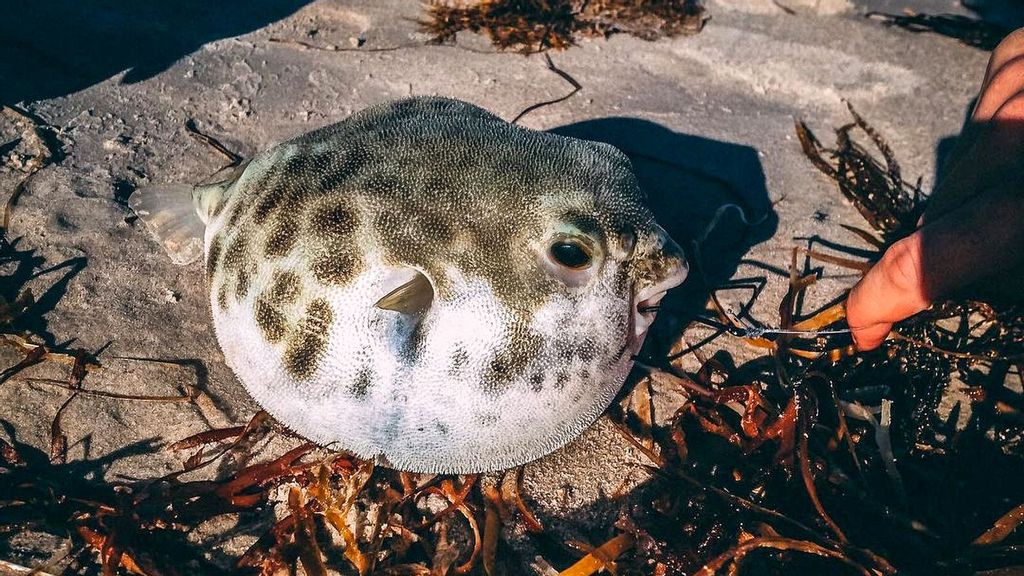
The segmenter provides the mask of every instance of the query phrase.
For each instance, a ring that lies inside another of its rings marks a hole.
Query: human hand
[[[892,325],[929,307],[935,300],[959,294],[1004,300],[1024,301],[1024,28],[1008,36],[992,53],[970,124],[964,129],[957,148],[930,200],[916,232],[892,245],[851,292],[847,301],[847,319],[859,350],[876,349],[891,331]]]

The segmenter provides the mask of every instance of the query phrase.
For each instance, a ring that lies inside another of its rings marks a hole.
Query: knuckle
[[[993,75],[989,83],[989,90],[1010,91],[1014,92],[1018,89],[1024,88],[1024,49],[1020,53],[1012,57],[999,67]]]
[[[1002,104],[996,114],[996,120],[1015,120],[1024,119],[1024,76],[1019,81],[1019,90],[1016,92]],[[1022,67],[1021,74],[1024,75],[1024,67]]]
[[[924,275],[920,252],[912,238],[905,238],[892,245],[883,258],[882,272],[889,284],[904,294],[918,294],[922,292],[924,287]]]

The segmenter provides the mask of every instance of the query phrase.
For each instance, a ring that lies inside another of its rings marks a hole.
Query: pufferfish
[[[274,146],[218,182],[195,186],[156,186],[139,190],[131,201],[136,212],[179,263],[203,256],[216,335],[227,363],[256,402],[280,422],[306,438],[397,469],[417,472],[472,473],[510,468],[544,456],[571,441],[606,409],[624,382],[665,292],[683,282],[688,267],[681,249],[653,219],[626,156],[613,146],[517,127],[474,105],[447,98],[416,97],[375,105],[344,120]]]

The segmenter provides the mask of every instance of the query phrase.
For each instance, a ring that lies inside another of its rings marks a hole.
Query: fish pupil
[[[591,257],[587,251],[578,243],[569,241],[561,241],[553,244],[550,249],[552,257],[559,263],[569,268],[576,269],[581,269],[587,267],[591,262]]]

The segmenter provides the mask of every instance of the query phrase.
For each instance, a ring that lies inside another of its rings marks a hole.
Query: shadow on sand
[[[212,2],[204,0],[41,0],[37,2],[11,2],[6,5],[0,23],[0,103],[26,102],[64,96],[126,71],[122,83],[128,84],[147,79],[164,70],[179,59],[209,42],[250,32],[292,14],[309,0],[229,0]]]

